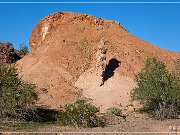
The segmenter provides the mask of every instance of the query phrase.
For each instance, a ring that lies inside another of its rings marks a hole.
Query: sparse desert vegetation
[[[1,63],[0,64],[0,107],[0,119],[3,120],[13,120],[11,119],[18,120],[24,120],[29,111],[33,109],[33,105],[35,102],[37,98],[37,96],[34,90],[35,88],[35,86],[34,85],[23,81],[18,75],[16,70],[15,65],[5,65]]]
[[[166,70],[163,62],[159,60],[154,58],[150,58],[145,62],[145,67],[137,76],[138,87],[132,91],[132,95],[133,99],[138,100],[143,104],[143,108],[141,108],[136,112],[125,116],[119,108],[113,107],[107,109],[107,113],[103,114],[99,113],[99,109],[92,105],[86,100],[78,100],[74,103],[65,105],[64,109],[58,110],[53,110],[44,108],[35,108],[34,103],[38,97],[34,91],[35,86],[31,84],[26,83],[19,78],[14,66],[6,66],[3,64],[0,65],[0,70],[1,76],[0,80],[1,88],[1,117],[0,130],[3,131],[38,131],[47,127],[50,131],[58,132],[54,129],[57,125],[59,130],[62,128],[61,132],[69,130],[74,131],[79,131],[72,127],[76,126],[83,127],[99,127],[109,128],[109,124],[114,124],[113,128],[117,128],[117,125],[124,125],[128,121],[130,126],[135,119],[141,120],[148,119],[149,122],[156,121],[157,125],[158,121],[151,119],[149,115],[143,114],[138,114],[139,111],[149,113],[155,118],[160,120],[167,119],[177,119],[179,115],[179,80],[179,76],[173,72],[178,72],[176,68],[171,74]],[[173,125],[168,125],[166,121],[164,123],[168,131],[170,126],[175,126]],[[94,130],[98,132],[102,131],[95,128]],[[129,126],[125,125],[124,129]],[[63,126],[71,126],[68,128]],[[122,132],[124,130],[118,130]]]
[[[151,114],[154,118],[159,119],[178,118],[180,114],[180,85],[179,74],[177,70],[176,69],[172,72],[176,72],[176,74],[172,73],[169,73],[166,69],[166,68],[165,64],[161,61],[155,58],[148,58],[145,64],[145,68],[140,72],[138,74],[136,78],[136,79],[138,86],[133,90],[132,91],[132,95],[133,99],[139,100],[141,104],[142,102],[143,108],[140,110],[144,110]]]

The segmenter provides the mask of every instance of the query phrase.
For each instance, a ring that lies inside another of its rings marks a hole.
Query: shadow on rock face
[[[105,70],[103,74],[103,81],[105,82],[106,81],[113,76],[114,76],[114,73],[115,69],[119,67],[121,63],[120,61],[115,58],[111,58],[113,59],[110,59],[108,65],[107,65]]]

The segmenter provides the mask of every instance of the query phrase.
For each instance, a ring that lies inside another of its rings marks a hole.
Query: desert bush
[[[122,114],[121,110],[119,108],[115,107],[110,107],[112,108],[107,109],[107,114],[111,114],[110,115],[112,114],[117,116],[121,116]]]
[[[79,101],[72,104],[67,104],[65,107],[64,111],[61,111],[59,114],[58,118],[58,122],[64,125],[82,126],[83,127],[90,127],[105,126],[105,117],[103,116],[99,116],[96,114],[100,111],[97,108],[86,101],[82,100],[83,101]]]
[[[24,43],[20,43],[19,49],[19,53],[21,57],[22,57],[29,53],[28,48]]]
[[[173,118],[177,118],[180,113],[180,82],[179,77],[175,76],[174,74],[170,73],[166,70],[165,64],[161,61],[155,58],[150,58],[146,60],[145,67],[141,72],[140,71],[136,77],[136,79],[138,87],[135,88],[132,92],[132,98],[135,100],[139,100],[147,112],[151,114],[154,118],[159,119]]]
[[[31,108],[33,108],[34,101],[36,100],[37,96],[35,92],[34,91],[35,86],[31,84],[24,82],[18,75],[14,65],[12,66],[5,66],[4,64],[0,63],[0,119],[18,119],[22,120]]]
[[[175,79],[179,79],[180,81],[180,59],[177,59],[174,63],[174,67],[172,71],[173,76],[177,78]]]

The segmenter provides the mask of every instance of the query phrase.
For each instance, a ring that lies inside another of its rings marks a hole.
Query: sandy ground
[[[41,131],[51,131],[56,132],[60,131],[65,132],[86,132],[84,133],[92,132],[103,133],[104,131],[104,134],[109,132],[109,134],[113,132],[113,133],[120,132],[118,133],[129,132],[151,132],[180,132],[180,120],[172,120],[158,121],[150,118],[146,116],[141,114],[133,113],[134,114],[130,114],[125,118],[127,119],[119,118],[113,118],[109,121],[107,126],[103,128],[102,127],[92,128],[84,128],[66,127],[62,127],[54,126],[56,127],[51,127],[52,129],[49,127],[41,129],[38,130]]]
[[[72,127],[68,126],[50,125],[44,126],[37,129],[33,131],[29,131],[31,132],[35,132],[36,134],[40,132],[41,132],[41,134],[59,134],[63,135],[64,134],[89,134],[87,135],[96,134],[107,134],[105,135],[114,134],[128,135],[126,134],[140,135],[138,134],[145,135],[149,134],[158,135],[162,134],[165,135],[179,135],[180,133],[180,119],[172,120],[158,121],[150,118],[146,115],[137,113],[131,113],[125,119],[118,117],[114,117],[109,120],[108,119],[108,123],[106,127],[88,128]],[[21,129],[21,131],[16,131],[21,133],[22,134],[26,134],[21,132],[23,132]]]
[[[3,135],[15,135],[22,134],[22,135],[26,134],[31,135],[38,134],[45,135],[43,134],[49,135],[51,134],[56,135],[79,134],[93,135],[96,134],[109,135],[113,134],[130,135],[147,135],[151,134],[156,135],[179,135],[180,133],[180,119],[171,120],[167,120],[161,121],[155,120],[149,117],[145,114],[141,114],[136,112],[134,112],[127,115],[126,119],[119,117],[111,117],[111,118],[107,120],[107,126],[104,127],[88,128],[73,127],[67,126],[60,126],[57,124],[53,124],[43,125],[35,129],[26,130],[20,129],[22,130],[17,130],[16,133],[12,133],[12,132],[8,134],[3,133]],[[26,131],[30,131],[26,133],[25,134]]]
[[[100,86],[101,81],[101,77],[96,74],[97,73],[92,70],[94,69],[91,69],[89,70],[79,77],[78,81],[74,85],[80,89],[82,89],[83,93],[82,95],[91,101],[95,106],[99,107],[101,112],[106,112],[107,109],[111,107],[117,107],[123,109],[127,109],[127,107],[132,105],[133,104],[131,101],[130,95],[130,91],[134,88],[135,88],[136,84],[130,77],[120,75],[114,71],[113,74],[113,76],[108,78],[105,82],[104,85]]]

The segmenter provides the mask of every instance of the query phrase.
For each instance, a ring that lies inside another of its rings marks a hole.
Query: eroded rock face
[[[14,62],[15,62],[21,58],[18,53],[19,52],[14,49],[12,44],[8,42],[6,43],[0,42],[0,62],[5,63],[9,63],[10,64]]]
[[[96,64],[95,71],[97,75],[101,77],[101,83],[98,85],[102,86],[104,83],[104,76],[107,64],[106,59],[106,55],[107,51],[106,44],[105,46],[104,42],[102,38],[97,48],[96,49]]]
[[[96,61],[96,55],[95,50],[102,38],[106,41],[106,45],[108,52],[106,56],[107,60],[107,63],[111,63],[114,58],[119,64],[109,76],[109,71],[107,72],[111,85],[105,82],[108,88],[115,82],[117,83],[118,78],[122,76],[126,76],[133,79],[135,74],[141,70],[144,64],[145,59],[149,57],[158,57],[166,63],[168,69],[172,69],[173,61],[180,58],[180,53],[173,53],[173,52],[164,50],[146,42],[132,35],[118,23],[114,21],[110,21],[84,14],[71,13],[67,12],[56,12],[58,13],[51,14],[41,20],[33,29],[30,39],[30,54],[26,56],[17,63],[20,74],[22,75],[24,80],[34,83],[41,89],[47,89],[48,93],[39,92],[40,98],[39,105],[46,105],[53,108],[57,108],[69,102],[73,102],[78,97],[79,89],[84,88],[82,84],[86,82],[88,84],[89,79],[82,79],[78,82],[82,85],[76,87],[75,85],[84,72],[91,68],[95,67]],[[123,88],[130,84],[123,80],[123,85],[119,80],[119,84]],[[116,91],[110,91],[112,98]],[[107,68],[112,69],[112,66]],[[114,74],[116,78],[113,79]]]

